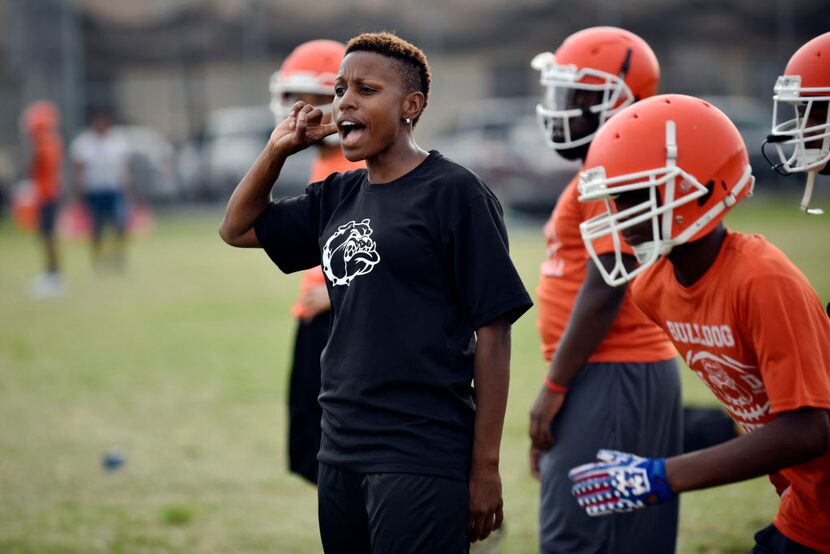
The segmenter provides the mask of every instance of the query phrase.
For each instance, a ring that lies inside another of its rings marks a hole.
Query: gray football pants
[[[628,513],[597,517],[587,517],[572,495],[568,471],[575,466],[594,461],[597,450],[604,448],[632,453],[645,457],[664,457],[680,454],[682,450],[682,412],[679,369],[675,360],[651,363],[588,363],[572,383],[563,406],[553,423],[554,446],[541,459],[540,551],[544,554],[635,553],[663,554],[675,552],[679,505],[677,501]]]

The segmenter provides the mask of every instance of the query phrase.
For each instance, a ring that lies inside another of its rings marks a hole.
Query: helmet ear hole
[[[697,203],[698,207],[703,207],[707,202],[712,195],[715,185],[714,181],[710,180],[705,186],[707,190],[706,194],[705,194],[697,199]],[[725,191],[725,183],[721,182]]]

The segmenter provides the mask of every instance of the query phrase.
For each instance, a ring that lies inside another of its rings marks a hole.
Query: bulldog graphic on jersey
[[[707,351],[690,349],[685,354],[684,359],[688,367],[695,372],[721,401],[734,420],[747,432],[751,432],[774,418],[769,399],[766,393],[762,379],[756,374],[758,367],[744,364],[725,354],[718,355]],[[725,324],[722,328],[729,329]]]
[[[325,245],[322,254],[322,265],[324,273],[333,286],[343,285],[348,286],[355,277],[369,273],[380,260],[375,241],[371,238],[372,230],[369,219],[365,219],[359,222],[351,221],[338,227],[337,231],[330,236]]]

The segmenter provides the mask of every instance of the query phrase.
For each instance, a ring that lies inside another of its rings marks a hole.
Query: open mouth
[[[366,132],[366,126],[362,124],[352,121],[342,121],[339,125],[339,131],[341,139],[341,145],[345,147],[351,147],[355,145]]]

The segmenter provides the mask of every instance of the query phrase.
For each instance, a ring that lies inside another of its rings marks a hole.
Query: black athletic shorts
[[[468,554],[469,548],[466,527],[468,516],[468,482],[426,475],[391,473],[365,474],[349,472],[320,462],[318,488],[318,514],[323,547],[326,554]]]

